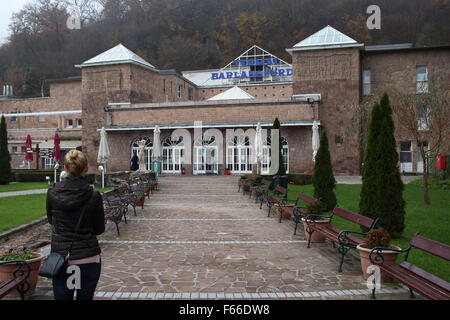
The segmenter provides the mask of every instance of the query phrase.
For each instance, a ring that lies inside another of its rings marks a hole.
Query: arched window
[[[162,171],[166,173],[180,173],[183,168],[184,163],[183,159],[184,155],[184,146],[183,137],[179,137],[177,140],[172,137],[168,137],[162,142],[163,162]]]
[[[264,139],[263,144],[263,152],[262,169],[262,173],[264,174],[268,174],[269,172],[270,161],[271,153],[271,136],[268,136]],[[289,147],[287,139],[285,137],[281,137],[282,151],[283,162],[287,173],[289,172]]]
[[[131,156],[133,156],[135,152],[137,156],[139,153],[139,145],[138,143],[142,140],[146,140],[145,155],[146,170],[151,170],[151,160],[153,148],[153,143],[149,137],[145,136],[139,136],[132,141],[131,148]]]
[[[252,148],[249,137],[243,135],[239,135],[233,137],[228,140],[227,147],[227,169],[231,170],[232,173],[236,174],[240,174],[251,173],[253,169]]]

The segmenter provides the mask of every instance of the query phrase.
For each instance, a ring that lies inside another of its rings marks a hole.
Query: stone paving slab
[[[359,260],[347,256],[342,273],[337,272],[340,255],[329,243],[313,244],[312,248],[306,248],[305,237],[301,226],[297,236],[293,236],[293,221],[284,221],[280,224],[273,213],[268,219],[266,207],[262,209],[246,196],[237,193],[237,177],[170,177],[160,178],[160,191],[155,192],[144,209],[137,209],[138,215],[134,216],[131,209],[128,215],[129,223],[120,225],[121,237],[117,237],[114,225],[108,224],[106,233],[99,238],[102,249],[102,275],[97,289],[96,300],[139,299],[297,299],[368,299],[368,292],[366,284],[362,277]],[[409,293],[401,286],[394,284],[386,284],[378,296],[379,299],[408,299]],[[40,277],[37,292],[31,299],[52,299],[51,282]],[[201,191],[212,186],[209,196],[203,196]],[[220,188],[224,196],[215,195]]]
[[[48,190],[49,189],[38,189],[34,190],[17,191],[13,192],[1,192],[0,194],[0,198],[6,197],[19,196],[37,194],[46,194]]]

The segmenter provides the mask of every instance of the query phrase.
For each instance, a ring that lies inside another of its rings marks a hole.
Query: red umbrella
[[[25,148],[26,146],[25,161],[29,161],[29,162],[33,161],[33,155],[32,144],[32,140],[30,135],[28,135],[26,141]]]
[[[55,134],[54,141],[53,158],[56,163],[60,161],[61,157],[60,140],[60,138],[58,134]]]

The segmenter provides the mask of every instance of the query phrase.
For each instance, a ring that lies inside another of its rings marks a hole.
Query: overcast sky
[[[19,11],[26,3],[30,2],[30,0],[0,0],[0,44],[5,42],[6,38],[9,34],[8,26],[13,12]]]

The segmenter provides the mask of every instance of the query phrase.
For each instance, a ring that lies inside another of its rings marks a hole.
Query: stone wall
[[[359,48],[304,51],[293,51],[294,84],[293,89],[293,94],[322,94],[322,100],[319,106],[319,117],[323,128],[327,130],[334,171],[338,174],[358,174],[360,170],[360,162],[359,145],[355,135],[347,130],[351,121],[351,108],[360,102],[360,55]]]

